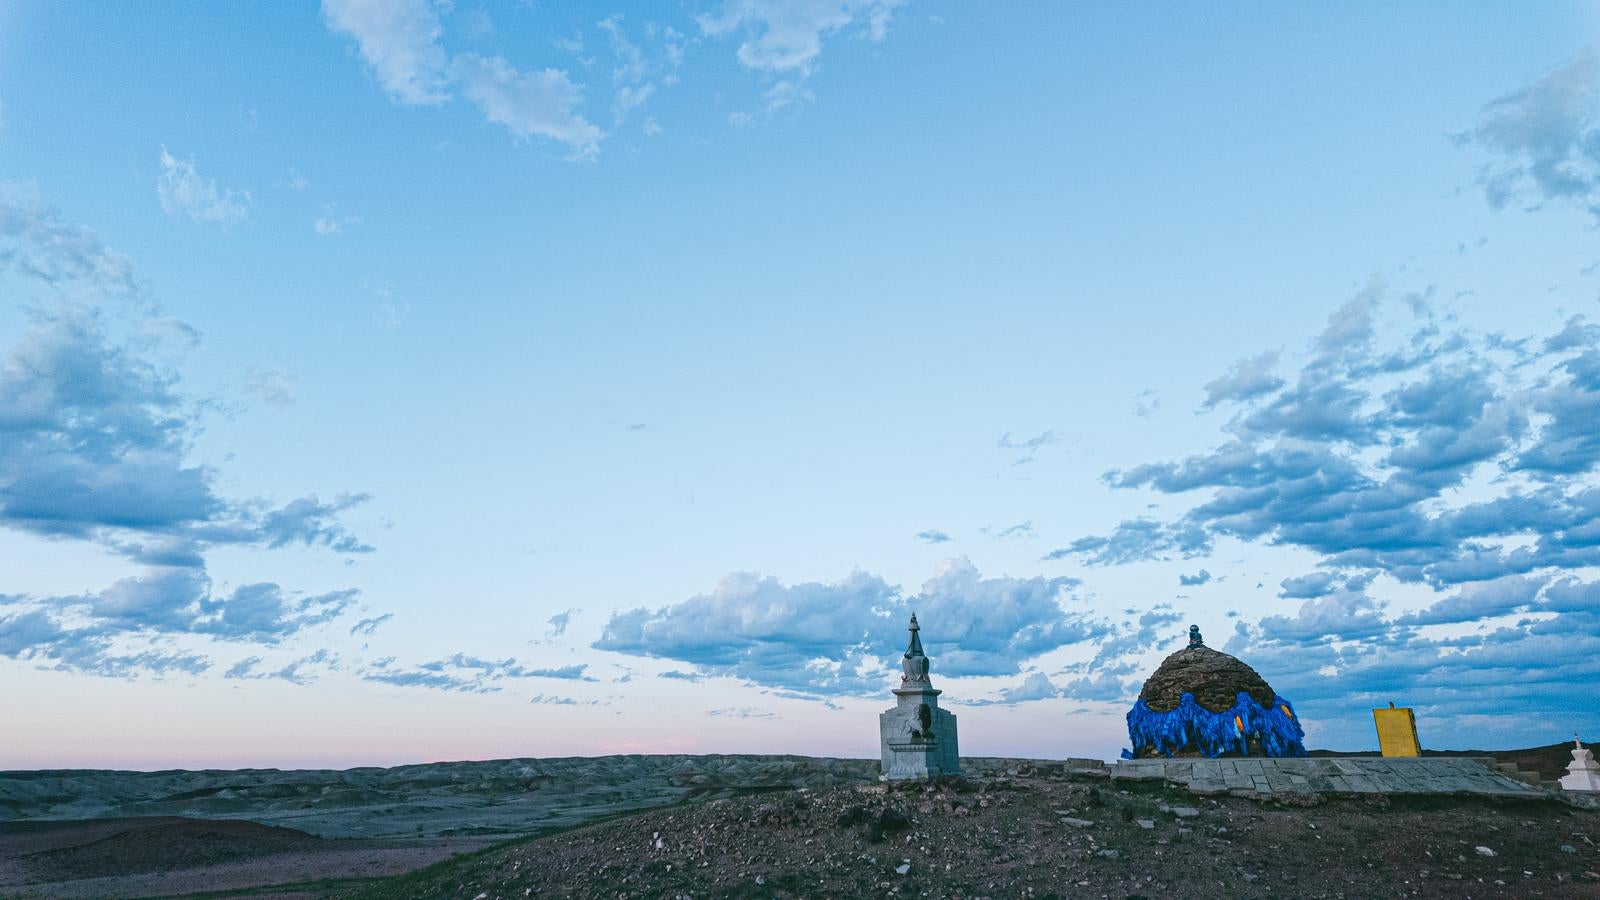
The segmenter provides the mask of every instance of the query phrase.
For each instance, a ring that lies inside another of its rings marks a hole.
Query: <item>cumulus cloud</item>
[[[765,719],[776,718],[777,714],[770,710],[750,707],[737,707],[735,708],[723,708],[707,710],[705,714],[709,717],[743,719]]]
[[[313,220],[312,226],[315,233],[322,236],[338,236],[344,233],[345,228],[363,224],[364,220],[361,216],[353,215],[339,215],[333,207],[325,207],[324,213]]]
[[[207,549],[225,545],[269,549],[302,543],[350,553],[370,552],[337,518],[366,497],[346,494],[327,504],[311,495],[279,506],[259,499],[232,499],[217,493],[217,472],[189,459],[192,439],[200,428],[199,407],[182,393],[169,336],[178,335],[185,350],[197,335],[154,308],[121,258],[50,210],[0,197],[0,259],[8,264],[7,274],[60,292],[52,301],[30,310],[28,324],[14,345],[0,354],[0,526],[46,539],[92,542],[142,567],[95,594],[12,598],[30,607],[26,618],[15,621],[9,655],[102,674],[122,674],[144,664],[154,671],[200,671],[207,665],[202,657],[158,649],[122,650],[152,636],[183,634],[267,643],[338,617],[351,603],[355,592],[345,591],[306,597],[267,582],[244,585],[224,595],[214,593],[204,563]],[[24,624],[39,640],[21,645]],[[47,621],[55,633],[37,631]]]
[[[1203,568],[1196,573],[1191,575],[1187,574],[1180,574],[1179,579],[1180,586],[1198,586],[1206,584],[1212,581],[1212,574],[1207,570]]]
[[[1596,625],[1597,568],[1600,564],[1600,429],[1600,330],[1572,318],[1553,333],[1513,338],[1474,332],[1419,306],[1409,326],[1383,325],[1388,289],[1375,281],[1332,314],[1322,332],[1307,342],[1299,367],[1267,378],[1269,356],[1252,357],[1209,385],[1202,410],[1226,409],[1225,437],[1208,451],[1108,472],[1104,481],[1114,488],[1192,497],[1186,513],[1124,521],[1107,533],[1079,538],[1047,556],[1106,566],[1209,555],[1221,539],[1270,544],[1315,555],[1316,571],[1282,579],[1280,596],[1298,607],[1241,623],[1229,643],[1299,702],[1339,697],[1341,709],[1401,693],[1440,716],[1467,716],[1514,697],[1529,714],[1555,713],[1558,694],[1592,675]],[[1411,583],[1435,590],[1439,599],[1413,611],[1394,611],[1376,589]]]
[[[488,120],[505,127],[517,138],[544,137],[566,144],[575,159],[591,159],[598,153],[602,132],[583,116],[583,90],[561,69],[520,71],[502,57],[485,57],[471,53],[449,55],[442,44],[443,28],[430,0],[323,0],[323,17],[329,29],[355,38],[360,55],[394,101],[412,105],[437,105],[452,99],[454,89],[480,109]],[[353,221],[324,215],[313,224],[319,234],[336,234]],[[640,84],[629,84],[630,89],[641,91]]]
[[[1008,540],[1019,540],[1034,537],[1037,533],[1031,521],[1024,521],[1013,525],[994,529],[987,528],[981,529],[995,539]]]
[[[1129,702],[1137,695],[1140,685],[1136,682],[1130,683],[1112,672],[1103,672],[1092,677],[1084,675],[1069,682],[1061,688],[1061,696],[1074,700],[1118,703]]]
[[[1333,591],[1340,581],[1336,573],[1324,571],[1297,577],[1286,578],[1281,583],[1280,597],[1302,599],[1322,597]]]
[[[187,460],[191,436],[199,429],[197,410],[180,393],[176,373],[140,352],[141,345],[114,337],[108,316],[96,308],[60,307],[35,312],[32,324],[0,362],[0,524],[46,537],[93,540],[139,561],[156,564],[197,563],[199,549],[209,544],[226,543],[278,547],[291,543],[320,544],[341,552],[368,552],[372,549],[345,530],[335,517],[367,499],[365,495],[343,495],[329,504],[307,496],[275,508],[256,502],[230,501],[214,492],[215,472]]]
[[[1022,465],[1032,462],[1040,449],[1060,440],[1060,436],[1053,430],[1048,430],[1030,438],[1014,439],[1008,431],[996,442],[996,446],[1001,449],[1019,451],[1011,465],[1016,466]]]
[[[446,691],[472,693],[492,693],[502,689],[499,683],[508,679],[545,678],[592,682],[597,680],[585,674],[587,665],[578,665],[556,668],[529,668],[520,664],[514,657],[495,661],[458,652],[446,658],[421,663],[408,668],[395,667],[393,658],[379,659],[365,666],[359,674],[365,680],[403,687],[421,687]]]
[[[86,293],[101,299],[108,297],[127,302],[141,296],[142,289],[127,258],[105,246],[93,232],[66,220],[60,212],[43,203],[31,185],[0,182],[0,273],[15,275],[23,282],[70,294]]]
[[[949,535],[942,531],[931,529],[920,532],[915,536],[919,539],[927,543],[934,544],[946,542],[953,540]]]
[[[249,215],[251,197],[248,191],[220,190],[213,180],[206,179],[199,175],[194,157],[176,158],[162,146],[159,155],[161,170],[157,182],[158,196],[162,210],[170,215],[181,215],[198,222],[206,222],[227,226],[245,221]]]
[[[709,37],[720,38],[736,33],[743,35],[736,54],[742,65],[773,79],[764,93],[767,114],[816,99],[805,83],[816,69],[825,39],[840,32],[854,33],[875,43],[884,41],[893,12],[904,0],[726,0],[718,11],[697,17],[701,31]],[[747,113],[734,113],[729,118],[737,128],[753,121]]]
[[[340,494],[331,502],[324,503],[315,496],[299,498],[265,514],[260,519],[257,531],[271,549],[293,544],[325,547],[339,553],[369,553],[376,549],[351,534],[338,519],[341,514],[369,500],[370,494]]]
[[[1287,625],[1280,634],[1242,622],[1225,649],[1243,654],[1287,694],[1289,685],[1299,709],[1358,710],[1396,700],[1418,708],[1437,740],[1481,746],[1487,743],[1526,742],[1529,721],[1555,722],[1565,729],[1593,721],[1592,712],[1574,705],[1571,698],[1600,677],[1600,618],[1592,604],[1583,610],[1567,610],[1554,617],[1531,617],[1456,637],[1425,637],[1414,627],[1398,627],[1361,639],[1333,641],[1313,636],[1318,627],[1310,623]],[[1330,715],[1321,732],[1332,742],[1369,742],[1370,717]],[[1326,606],[1308,611],[1312,618],[1332,613]],[[1367,614],[1356,611],[1355,618],[1365,621]]]
[[[1562,64],[1535,81],[1488,102],[1474,127],[1457,138],[1460,143],[1477,147],[1493,155],[1494,161],[1484,167],[1479,180],[1491,205],[1498,209],[1522,200],[1537,206],[1547,202],[1572,203],[1600,219],[1600,58],[1592,48]]]
[[[49,663],[50,667],[106,675],[126,675],[141,667],[156,671],[179,670],[193,674],[206,670],[211,665],[204,656],[153,649],[144,653],[119,655],[114,648],[142,643],[154,647],[155,642],[177,636],[206,636],[225,641],[274,645],[295,634],[339,617],[353,604],[358,592],[347,590],[309,596],[296,595],[271,582],[242,585],[225,595],[213,593],[211,582],[202,570],[191,568],[149,568],[137,575],[123,578],[97,593],[71,596],[11,596],[9,600],[23,610],[0,622],[0,656]]]
[[[748,68],[768,72],[810,74],[821,51],[824,38],[856,25],[868,40],[879,42],[885,38],[894,8],[903,4],[900,0],[728,0],[717,13],[699,16],[699,25],[708,36],[721,37],[738,31],[745,35],[737,50],[738,60]]]
[[[1015,705],[1019,703],[1057,698],[1063,695],[1062,689],[1053,683],[1043,672],[1030,672],[1018,685],[1002,688],[997,699],[980,699],[966,701],[966,705],[980,706],[995,705]]]
[[[597,155],[602,132],[581,115],[582,90],[570,80],[564,70],[550,69],[534,72],[519,72],[501,57],[485,58],[470,53],[455,57],[451,64],[451,73],[460,83],[465,96],[480,107],[487,119],[504,126],[518,137],[543,136],[566,143],[575,158],[591,158]]]
[[[684,57],[687,41],[686,37],[673,27],[653,22],[645,22],[638,40],[630,38],[623,15],[612,15],[600,21],[597,26],[608,37],[613,58],[612,79],[614,92],[612,106],[613,120],[620,125],[632,111],[643,107],[655,93],[659,85],[672,85],[678,81],[677,70]],[[660,134],[660,127],[648,119],[642,127],[647,135]]]
[[[1548,566],[1567,568],[1589,565],[1599,558],[1585,535],[1598,525],[1587,479],[1600,461],[1600,441],[1591,425],[1600,411],[1600,350],[1565,339],[1544,343],[1560,350],[1507,352],[1493,336],[1442,331],[1430,320],[1391,349],[1372,344],[1369,310],[1347,306],[1313,344],[1313,356],[1294,381],[1243,406],[1227,426],[1233,437],[1207,453],[1107,473],[1113,487],[1202,496],[1198,505],[1176,520],[1143,519],[1120,524],[1110,535],[1083,537],[1062,550],[1096,564],[1115,564],[1169,555],[1203,555],[1221,537],[1302,547],[1329,556],[1330,567],[1367,569],[1440,586]],[[1462,503],[1457,488],[1478,475],[1500,475],[1498,497]],[[1532,544],[1513,547],[1519,534]]]
[[[752,573],[730,573],[712,591],[654,611],[639,609],[614,614],[594,648],[628,654],[669,659],[698,667],[696,671],[662,676],[723,675],[812,697],[878,693],[889,678],[911,611],[918,613],[937,671],[949,676],[1015,674],[1023,662],[1063,646],[1091,641],[1107,633],[1109,626],[1095,619],[1072,598],[1075,578],[985,578],[963,557],[946,563],[911,598],[873,574],[858,571],[837,582],[788,584]]]
[[[1279,355],[1271,350],[1255,356],[1237,361],[1229,371],[1204,385],[1205,397],[1203,408],[1210,409],[1222,403],[1232,401],[1246,401],[1277,390],[1285,383],[1274,372]]]
[[[300,383],[298,377],[283,371],[252,368],[245,372],[243,387],[246,392],[271,405],[281,407],[292,405],[298,398]]]
[[[604,702],[596,699],[582,700],[570,697],[540,693],[533,696],[529,702],[533,704],[568,706],[597,706],[606,705]]]
[[[393,618],[393,613],[385,613],[379,616],[361,619],[351,626],[349,634],[353,636],[359,634],[369,636],[373,634],[377,628]]]
[[[1096,646],[1096,653],[1085,669],[1100,674],[1123,674],[1117,669],[1131,658],[1163,643],[1163,639],[1170,644],[1180,637],[1180,629],[1171,628],[1182,619],[1169,604],[1161,603],[1137,615],[1134,619],[1117,623],[1106,631]],[[1132,616],[1137,610],[1127,610]]]
[[[529,677],[539,677],[565,680],[596,681],[598,680],[586,674],[588,666],[584,664],[574,664],[569,666],[528,669],[525,674]]]
[[[548,637],[554,638],[563,636],[570,624],[572,615],[577,610],[569,609],[550,617],[546,622],[549,626]]]
[[[291,659],[275,669],[262,669],[263,658],[252,656],[239,660],[225,671],[223,677],[230,680],[251,680],[276,679],[299,685],[311,684],[319,677],[338,670],[340,666],[338,657],[325,647],[310,654]]]
[[[361,57],[390,96],[399,103],[425,105],[439,104],[448,99],[444,74],[448,59],[441,45],[442,27],[430,0],[323,0],[322,11],[328,29],[354,37]]]

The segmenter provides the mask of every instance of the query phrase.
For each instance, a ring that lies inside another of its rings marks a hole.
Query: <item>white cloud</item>
[[[776,112],[788,106],[803,102],[808,103],[815,101],[815,95],[798,80],[783,80],[776,83],[764,93],[764,97],[767,102],[767,109],[769,113]]]
[[[348,34],[357,40],[360,53],[386,91],[398,102],[417,105],[439,104],[448,99],[444,75],[448,59],[439,42],[442,30],[438,17],[428,0],[323,0],[322,11],[329,29]]]
[[[195,221],[211,222],[227,226],[248,219],[251,197],[248,191],[219,190],[215,182],[200,177],[193,157],[181,159],[174,157],[162,146],[160,153],[161,173],[157,181],[158,194],[162,209],[170,215],[184,215]]]
[[[313,228],[316,233],[323,236],[336,236],[342,234],[346,226],[356,226],[364,223],[364,219],[356,215],[338,215],[331,204],[325,207],[323,215],[316,217],[313,222]]]
[[[748,68],[765,71],[809,73],[820,51],[823,38],[856,22],[864,23],[866,36],[873,41],[883,41],[893,9],[903,0],[728,0],[720,14],[701,16],[698,21],[703,31],[712,37],[721,37],[743,27],[746,37],[737,50],[739,61]]]
[[[1517,200],[1531,199],[1536,206],[1547,201],[1573,202],[1600,218],[1600,55],[1590,48],[1532,83],[1500,96],[1486,105],[1475,128],[1457,137],[1458,143],[1474,144],[1493,155],[1493,161],[1480,174],[1480,181],[1493,208],[1500,209]]]
[[[300,382],[297,376],[280,370],[252,368],[245,372],[243,387],[245,391],[274,406],[283,407],[291,405],[298,399]]]
[[[543,136],[569,144],[574,159],[594,158],[603,133],[582,115],[583,90],[560,69],[520,72],[503,58],[470,54],[448,55],[441,42],[443,29],[434,5],[427,0],[323,0],[323,15],[329,29],[355,37],[361,56],[394,101],[414,105],[435,105],[451,99],[453,86],[481,109],[488,120],[506,126],[516,137]],[[618,103],[624,112],[649,98],[650,84],[619,94]],[[318,234],[337,234],[352,221],[322,217],[313,222]],[[472,33],[476,26],[469,15],[468,30]]]
[[[615,89],[612,105],[613,118],[619,125],[635,109],[642,107],[653,95],[658,85],[672,85],[678,82],[677,70],[683,59],[685,46],[685,37],[670,26],[648,23],[643,27],[641,43],[630,40],[625,30],[622,15],[613,15],[597,23],[597,27],[608,35],[613,59],[612,82]]]
[[[597,155],[602,132],[598,127],[587,121],[579,110],[582,102],[581,89],[570,80],[564,71],[552,69],[534,72],[519,72],[501,57],[487,58],[464,53],[452,60],[450,72],[460,83],[464,95],[478,105],[489,120],[503,125],[518,137],[543,136],[569,144],[574,158],[588,159]]]

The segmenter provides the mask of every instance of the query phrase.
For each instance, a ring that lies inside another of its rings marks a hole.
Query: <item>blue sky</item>
[[[0,766],[357,765],[449,758],[647,751],[869,754],[908,612],[915,608],[969,754],[1115,755],[1140,680],[1194,623],[1295,701],[1317,746],[1371,747],[1370,706],[1413,704],[1425,744],[1527,746],[1600,729],[1590,694],[1600,669],[1600,429],[1600,60],[1592,5],[1194,8],[764,0],[647,5],[334,0],[260,7],[0,3],[0,674],[0,713],[13,724]]]

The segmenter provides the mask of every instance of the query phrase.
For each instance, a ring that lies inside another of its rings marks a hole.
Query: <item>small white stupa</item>
[[[1562,790],[1588,792],[1600,792],[1600,764],[1595,760],[1592,750],[1584,747],[1575,734],[1574,739],[1573,761],[1567,766],[1569,774],[1559,779]]]
[[[930,665],[921,645],[917,619],[913,613],[909,625],[910,640],[903,658],[903,677],[901,686],[893,691],[897,699],[896,706],[880,714],[881,759],[883,775],[888,780],[926,779],[947,775],[960,775],[956,715],[938,707],[937,697],[942,692],[933,688],[928,674]]]

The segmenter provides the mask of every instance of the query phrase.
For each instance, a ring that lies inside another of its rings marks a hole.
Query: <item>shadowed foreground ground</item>
[[[1040,765],[957,784],[890,790],[874,785],[722,801],[641,814],[506,847],[342,895],[354,900],[407,897],[820,897],[824,896],[1043,897],[1369,897],[1373,896],[1600,897],[1600,814],[1551,801],[1497,802],[1473,798],[1417,798],[1401,801],[1328,800],[1301,807],[1231,797],[1203,799],[1162,787],[1121,787]]]
[[[1557,802],[1438,797],[1351,799],[1296,798],[1291,805],[1233,797],[1202,798],[1158,783],[1114,781],[1065,763],[968,759],[969,781],[885,790],[867,762],[787,757],[614,757],[588,761],[500,761],[343,772],[0,773],[11,807],[58,813],[98,805],[108,809],[159,809],[198,804],[213,815],[234,807],[263,821],[165,816],[0,822],[0,897],[240,896],[373,898],[961,896],[1208,897],[1531,896],[1600,898],[1600,814]],[[377,831],[388,838],[326,836]],[[82,794],[84,788],[111,788],[112,795]],[[527,772],[563,774],[530,780]]]

